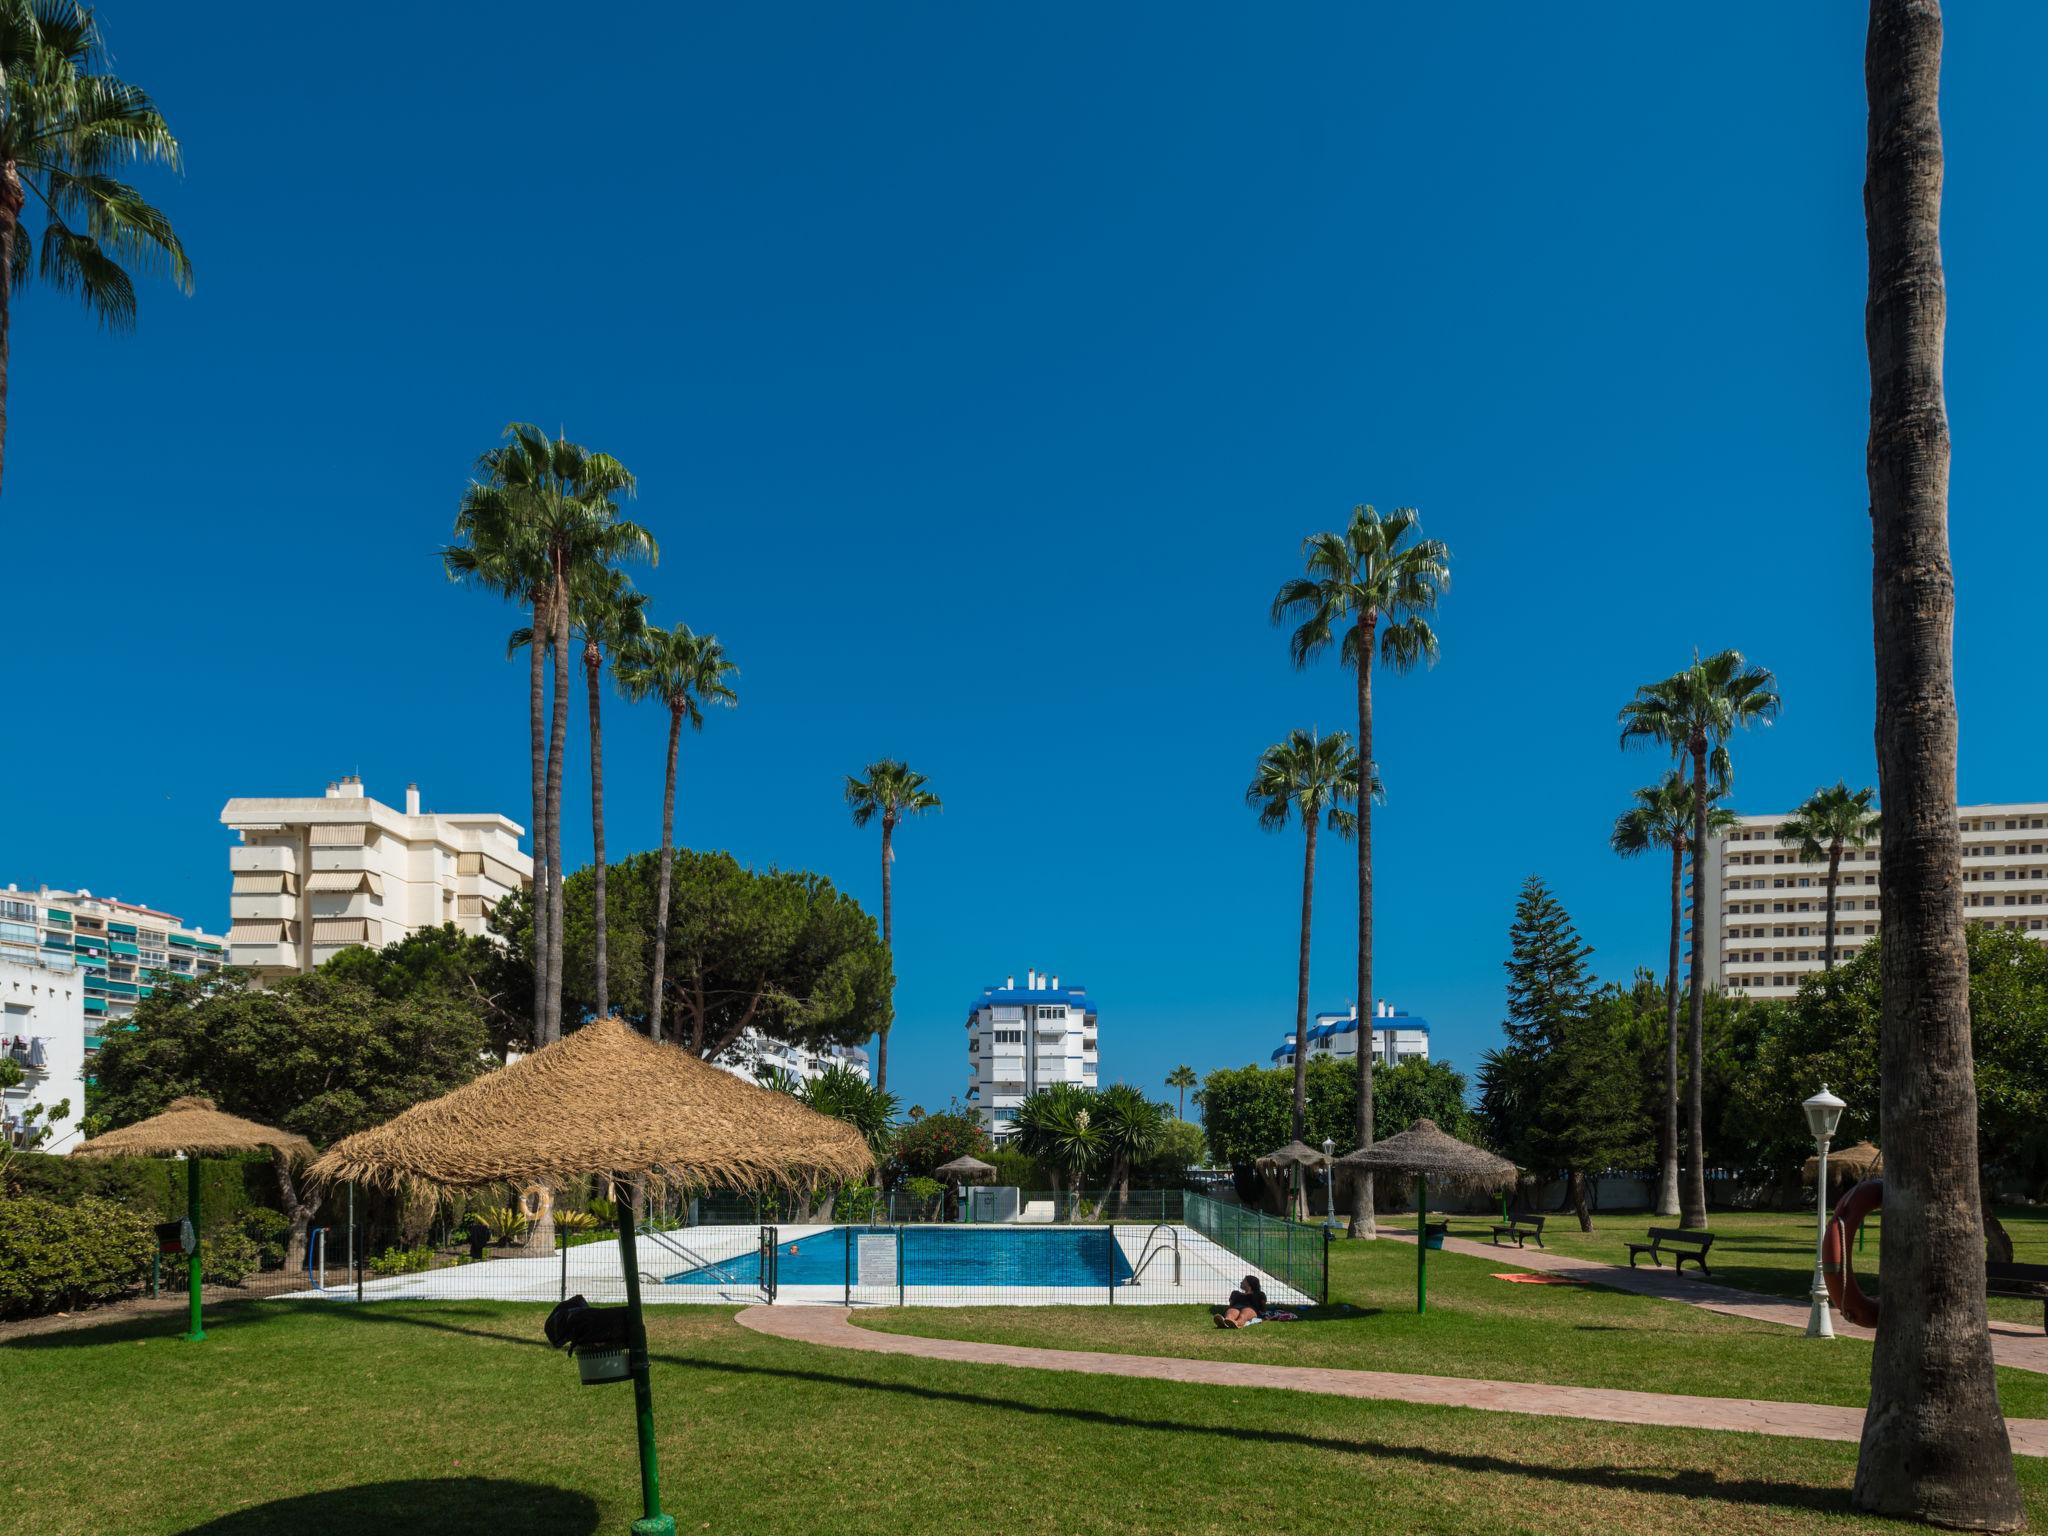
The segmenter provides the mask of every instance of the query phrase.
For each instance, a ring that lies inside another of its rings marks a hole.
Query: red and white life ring
[[[1862,1221],[1883,1204],[1883,1179],[1875,1178],[1859,1182],[1842,1197],[1825,1229],[1822,1247],[1822,1270],[1830,1301],[1849,1323],[1874,1328],[1879,1320],[1880,1302],[1866,1295],[1859,1286],[1850,1260],[1855,1238]]]

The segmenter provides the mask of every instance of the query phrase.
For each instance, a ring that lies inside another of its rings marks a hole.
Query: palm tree
[[[602,746],[600,703],[607,652],[614,661],[631,646],[646,626],[644,611],[648,595],[634,590],[628,577],[611,566],[587,566],[571,591],[571,619],[580,637],[588,701],[593,847],[593,905],[596,1014],[601,1018],[609,1015],[607,916],[607,879],[604,822]]]
[[[844,1064],[834,1064],[797,1086],[796,1095],[812,1110],[855,1126],[880,1163],[886,1158],[898,1101],[896,1096],[869,1082],[865,1076]]]
[[[1326,818],[1330,829],[1346,840],[1356,834],[1357,814],[1345,804],[1357,802],[1361,765],[1344,732],[1322,737],[1313,731],[1294,730],[1287,740],[1265,749],[1245,793],[1246,804],[1257,811],[1261,828],[1280,832],[1298,809],[1306,833],[1298,959],[1292,1133],[1295,1141],[1305,1137],[1312,910],[1318,831]],[[1379,785],[1373,775],[1373,791],[1378,799]]]
[[[1622,745],[1649,738],[1666,744],[1681,763],[1690,755],[1692,770],[1693,849],[1704,855],[1708,840],[1710,810],[1716,793],[1724,792],[1733,779],[1727,743],[1735,728],[1772,720],[1781,706],[1774,677],[1765,669],[1749,666],[1738,651],[1721,651],[1664,680],[1642,686],[1620,713]],[[1688,1123],[1688,1147],[1680,1201],[1683,1226],[1706,1228],[1703,1094],[1705,856],[1692,860],[1692,904],[1695,926],[1690,961]]]
[[[1985,1311],[1976,1110],[1956,799],[1957,722],[1952,655],[1954,588],[1947,533],[1949,442],[1943,387],[1945,292],[1939,237],[1943,158],[1938,105],[1942,18],[1937,0],[1871,0],[1865,64],[1869,109],[1865,207],[1869,252],[1866,330],[1872,388],[1867,463],[1872,534],[1878,776],[1882,799],[1881,1118],[1885,1133],[1888,1237],[1882,1271],[1886,1323],[1877,1337],[1853,1499],[1864,1510],[1962,1528],[2014,1530],[2025,1518],[1996,1389]]]
[[[684,722],[701,731],[705,703],[733,708],[739,699],[730,681],[739,674],[715,635],[696,635],[684,624],[668,629],[648,625],[616,654],[615,667],[622,690],[633,700],[657,699],[670,711],[663,807],[653,965],[649,991],[649,1028],[652,1039],[662,1039],[668,917],[673,875],[673,825],[680,732]]]
[[[1836,896],[1841,861],[1846,848],[1864,848],[1881,820],[1870,808],[1876,792],[1869,786],[1851,792],[1842,780],[1835,786],[1818,788],[1776,832],[1780,843],[1797,850],[1803,862],[1827,861],[1824,970],[1833,971],[1836,948]]]
[[[1197,1085],[1199,1080],[1193,1068],[1186,1064],[1180,1064],[1165,1077],[1165,1085],[1179,1091],[1179,1105],[1177,1118],[1185,1120],[1185,1107],[1187,1090]]]
[[[501,445],[483,453],[455,523],[456,542],[440,552],[451,577],[472,580],[531,607],[530,634],[544,637],[544,645],[530,645],[529,712],[534,810],[536,1042],[546,1044],[561,1034],[562,877],[559,828],[561,775],[568,688],[569,585],[586,563],[635,558],[657,559],[658,549],[647,530],[618,517],[615,496],[632,491],[634,478],[617,460],[544,433],[527,423],[508,425]],[[547,720],[543,650],[555,660],[552,723]]]
[[[1681,992],[1679,976],[1683,921],[1683,871],[1692,846],[1694,823],[1691,786],[1680,771],[1673,768],[1660,783],[1635,790],[1632,808],[1618,816],[1609,841],[1614,851],[1625,858],[1663,847],[1671,852],[1668,960],[1666,982],[1667,1031],[1664,1115],[1660,1127],[1660,1184],[1656,1210],[1659,1215],[1678,1215],[1680,1207],[1679,1180],[1679,1019]],[[1729,810],[1715,805],[1709,812],[1709,830],[1731,826],[1737,818]]]
[[[137,304],[131,272],[168,276],[181,291],[191,292],[193,275],[181,242],[166,215],[111,172],[128,161],[151,161],[180,169],[180,146],[146,92],[100,70],[108,57],[92,11],[74,0],[0,0],[0,269],[0,454],[4,454],[12,294],[34,274],[58,291],[73,293],[106,330],[133,328]],[[22,223],[31,195],[46,216],[39,254]]]
[[[1341,636],[1339,659],[1355,673],[1358,723],[1356,747],[1361,762],[1374,762],[1371,678],[1375,660],[1399,672],[1436,659],[1439,642],[1427,619],[1449,584],[1450,551],[1440,541],[1421,537],[1417,512],[1403,508],[1383,517],[1370,506],[1358,506],[1344,531],[1313,534],[1303,545],[1307,574],[1285,582],[1270,606],[1275,623],[1299,618],[1289,643],[1295,665],[1302,668]],[[1357,993],[1359,1013],[1357,1133],[1361,1147],[1373,1142],[1371,1014],[1373,953],[1371,803],[1367,798],[1358,807],[1358,928]],[[1369,1172],[1355,1181],[1349,1236],[1375,1238],[1373,1178]]]
[[[1134,1163],[1157,1147],[1166,1123],[1166,1106],[1150,1100],[1135,1086],[1118,1083],[1100,1091],[1094,1118],[1102,1150],[1110,1157],[1107,1183],[1116,1189],[1116,1213],[1122,1215],[1128,1207],[1129,1182]]]
[[[893,965],[892,898],[893,832],[903,817],[942,809],[941,799],[926,788],[927,776],[911,770],[903,760],[883,759],[866,766],[867,780],[847,776],[844,793],[856,826],[864,828],[879,813],[882,830],[882,938]],[[876,1078],[877,1085],[886,1085],[888,1039],[892,1020],[885,1020],[879,1027]]]
[[[1012,1114],[1022,1149],[1051,1167],[1060,1186],[1055,1195],[1064,1195],[1070,1190],[1078,1198],[1087,1170],[1099,1159],[1102,1151],[1101,1133],[1095,1122],[1096,1091],[1077,1084],[1057,1083],[1028,1094]]]

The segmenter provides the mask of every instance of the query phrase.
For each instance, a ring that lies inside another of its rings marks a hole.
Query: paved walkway
[[[1635,1268],[1543,1250],[1533,1246],[1522,1248],[1451,1236],[1444,1243],[1446,1250],[1479,1257],[1506,1269],[1567,1275],[1621,1291],[1681,1302],[1716,1312],[1805,1330],[1809,1312],[1809,1302],[1776,1297],[1712,1283],[1689,1271],[1682,1277],[1670,1269],[1641,1265]],[[1989,1327],[1998,1364],[2048,1374],[2048,1335],[2038,1328],[1993,1319]],[[1846,1322],[1837,1312],[1833,1320],[1836,1334],[1870,1340],[1875,1331]],[[1382,1231],[1382,1237],[1403,1238],[1404,1234]]]
[[[1237,1387],[1271,1388],[1320,1394],[1645,1425],[1732,1431],[1851,1442],[1859,1440],[1864,1416],[1862,1409],[1760,1400],[1715,1398],[1410,1374],[1059,1350],[899,1335],[853,1326],[845,1308],[760,1306],[739,1312],[739,1323],[761,1334],[820,1346],[931,1359],[976,1366],[993,1365]],[[2048,1420],[2012,1420],[2007,1422],[2015,1453],[2048,1457]]]

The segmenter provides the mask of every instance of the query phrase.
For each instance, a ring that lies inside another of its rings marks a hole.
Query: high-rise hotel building
[[[1080,985],[1062,987],[1059,977],[1031,970],[1022,989],[1010,975],[1001,987],[988,987],[971,1003],[966,1023],[970,1074],[966,1098],[993,1138],[1000,1141],[1015,1133],[1015,1110],[1027,1095],[1060,1082],[1096,1087],[1100,1071],[1096,1006]]]
[[[518,846],[523,827],[496,813],[423,813],[417,786],[408,786],[403,812],[367,797],[359,777],[331,783],[320,797],[232,798],[221,812],[221,822],[239,834],[241,845],[231,848],[231,962],[269,974],[308,971],[350,944],[382,947],[421,929],[451,923],[467,933],[483,934],[488,911],[504,896],[531,883],[532,861]]]
[[[1758,998],[1791,998],[1803,977],[1823,968],[1827,913],[1826,860],[1808,861],[1778,841],[1777,829],[1791,813],[1744,817],[1712,840],[1706,867],[1706,941],[1711,981],[1727,992]],[[2048,942],[2048,802],[1959,806],[1965,919],[2021,931]],[[1837,964],[1849,957],[1878,933],[1880,840],[1874,831],[1866,849],[1844,849],[1835,899]]]

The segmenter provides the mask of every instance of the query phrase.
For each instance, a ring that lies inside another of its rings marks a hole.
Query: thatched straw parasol
[[[1841,1150],[1828,1152],[1828,1167],[1831,1181],[1838,1175],[1852,1183],[1882,1175],[1884,1164],[1882,1151],[1867,1140]],[[1802,1170],[1802,1181],[1810,1186],[1816,1182],[1819,1172],[1819,1159],[1817,1155],[1807,1159]]]
[[[196,1342],[206,1338],[202,1324],[201,1192],[200,1157],[270,1151],[292,1162],[312,1157],[315,1149],[306,1138],[218,1110],[211,1100],[197,1095],[177,1098],[160,1114],[96,1137],[71,1150],[70,1156],[90,1158],[186,1156],[188,1167],[188,1225],[189,1327],[185,1339]]]
[[[1417,1183],[1417,1313],[1426,1312],[1426,1275],[1428,1184],[1430,1178],[1463,1190],[1500,1190],[1514,1185],[1518,1173],[1513,1163],[1448,1135],[1427,1117],[1417,1119],[1409,1129],[1340,1158],[1338,1164],[1364,1171],[1415,1175]]]
[[[1255,1167],[1262,1171],[1287,1175],[1295,1198],[1295,1212],[1297,1219],[1306,1219],[1307,1207],[1305,1173],[1307,1169],[1329,1167],[1331,1160],[1328,1154],[1294,1139],[1284,1146],[1255,1159]]]
[[[993,1165],[969,1155],[964,1155],[934,1169],[935,1174],[944,1179],[957,1182],[992,1178],[996,1171]]]
[[[787,1094],[753,1086],[677,1047],[651,1042],[614,1017],[594,1023],[499,1070],[339,1143],[315,1164],[315,1176],[358,1179],[391,1187],[410,1180],[457,1188],[502,1182],[553,1182],[584,1174],[653,1175],[691,1184],[721,1183],[749,1189],[864,1177],[874,1170],[874,1156],[857,1128],[814,1112]],[[662,1513],[631,1199],[618,1204],[618,1240],[627,1296],[628,1369],[635,1388],[644,1517],[634,1531],[674,1533],[674,1522]]]

